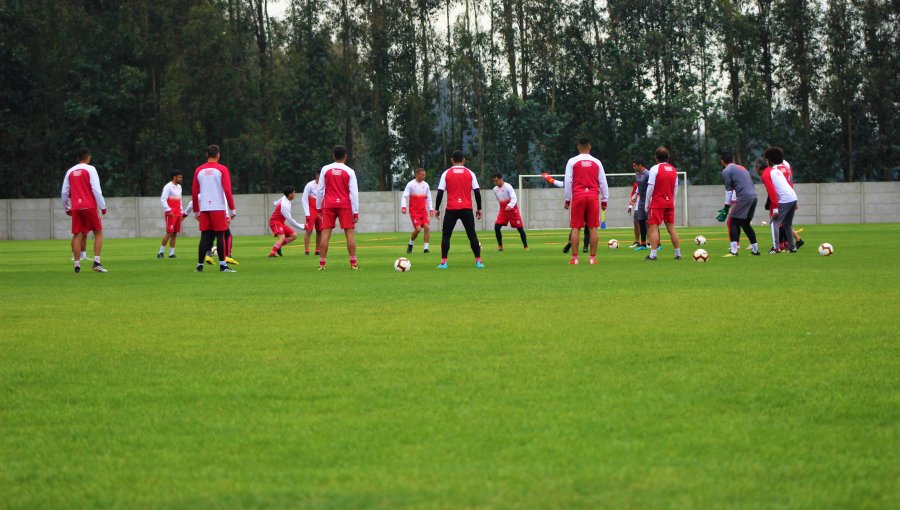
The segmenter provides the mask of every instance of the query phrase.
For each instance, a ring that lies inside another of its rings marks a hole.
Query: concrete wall
[[[900,222],[900,182],[876,182],[872,183],[798,184],[795,188],[798,194],[800,207],[795,217],[796,224]],[[50,199],[22,199],[0,200],[0,240],[65,239],[70,237],[70,220],[61,207],[58,198]],[[157,197],[107,198],[109,214],[103,218],[105,234],[109,238],[163,236],[164,220],[161,205]],[[411,228],[408,216],[401,215],[399,209],[401,192],[361,192],[359,232],[409,232]],[[525,190],[520,198],[523,219],[527,229],[564,228],[568,225],[568,213],[563,208],[563,193],[560,188]],[[682,207],[683,187],[676,210],[679,224],[694,226],[715,226],[716,211],[722,207],[724,196],[723,186],[687,186],[688,208]],[[258,194],[235,196],[238,215],[230,227],[236,235],[264,235],[269,233],[268,219],[280,194]],[[626,212],[629,187],[616,187],[611,189],[606,221],[609,227],[630,227],[631,219]],[[482,191],[485,214],[476,226],[481,230],[491,229],[499,207],[490,189]],[[198,236],[197,221],[190,216],[184,220],[184,236]],[[764,206],[766,195],[762,185],[757,185],[759,200],[756,218],[765,219]],[[302,221],[302,206],[295,200],[295,218]]]

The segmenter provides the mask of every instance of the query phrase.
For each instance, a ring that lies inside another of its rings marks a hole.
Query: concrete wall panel
[[[0,240],[10,240],[10,235],[11,219],[9,215],[9,210],[11,202],[10,200],[0,199]]]

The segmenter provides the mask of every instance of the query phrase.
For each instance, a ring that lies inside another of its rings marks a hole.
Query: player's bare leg
[[[320,241],[321,233],[320,231],[316,231],[315,238],[315,254],[318,255],[320,254]]]
[[[94,231],[94,241],[93,246],[94,256],[93,271],[104,273],[108,271],[101,265],[101,254],[104,236],[102,231]]]
[[[407,254],[412,253],[413,248],[415,239],[417,238],[422,228],[421,226],[414,226],[414,229],[410,236],[407,248]]]
[[[666,228],[669,234],[674,248],[676,260],[681,258],[680,247],[680,241],[674,224],[666,223]]]
[[[571,248],[572,252],[572,257],[569,263],[573,265],[578,264],[578,251],[579,243],[581,236],[581,229],[577,228],[571,228],[570,235],[569,244]]]
[[[655,224],[648,224],[648,237],[651,248],[651,253],[644,260],[656,260],[660,242],[659,239],[659,226]]]
[[[274,257],[278,256],[278,252],[283,245],[288,243],[286,243],[285,234],[277,234],[276,241],[273,246],[268,256],[270,257]]]
[[[325,271],[326,260],[329,246],[329,243],[333,229],[323,229],[321,234],[320,245],[320,250],[319,271]]]
[[[305,255],[309,256],[309,250],[310,240],[312,232],[311,230],[305,230],[304,233],[304,249]]]
[[[590,241],[590,264],[596,264],[596,259],[598,243],[598,236],[597,227],[589,227]]]
[[[428,253],[429,251],[430,235],[430,228],[428,224],[422,226],[424,233],[424,244],[423,242],[424,253]]]
[[[78,273],[80,272],[80,254],[86,234],[82,233],[77,233],[73,235],[71,243],[71,248],[73,255],[74,267],[75,272]]]
[[[356,257],[357,247],[355,237],[355,231],[354,227],[349,229],[345,229],[344,231],[347,243],[347,249],[351,266],[354,269],[358,269],[357,259]]]

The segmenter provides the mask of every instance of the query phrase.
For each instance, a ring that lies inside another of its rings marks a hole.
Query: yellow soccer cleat
[[[204,260],[206,264],[212,265],[215,264],[215,261],[211,256],[207,255]]]
[[[225,261],[229,264],[239,265],[239,262],[232,258],[228,256],[226,256]]]

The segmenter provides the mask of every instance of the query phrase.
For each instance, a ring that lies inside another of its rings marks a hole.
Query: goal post
[[[542,174],[527,174],[518,176],[518,189],[519,201],[523,204],[524,221],[528,229],[535,229],[534,225],[538,221],[532,216],[531,195],[530,190],[539,189],[556,189],[560,195],[560,202],[562,202],[563,190],[547,183]],[[686,172],[677,172],[679,188],[678,193],[678,199],[679,205],[676,216],[677,226],[682,227],[690,225],[689,214],[689,187]],[[627,187],[626,200],[634,181],[634,173],[614,173],[606,175],[612,199],[613,190]],[[610,208],[621,208],[624,212],[626,204],[610,203]],[[548,174],[559,181],[564,180],[564,174]],[[528,185],[535,182],[535,186]],[[609,214],[607,218],[609,223]],[[631,226],[630,222],[627,226]]]

